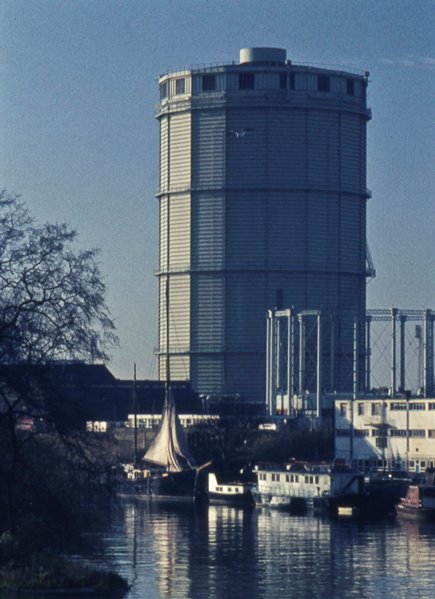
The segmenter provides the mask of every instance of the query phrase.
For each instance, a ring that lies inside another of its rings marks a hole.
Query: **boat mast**
[[[170,256],[170,205],[169,194],[167,197],[167,219],[166,242],[166,269],[165,292],[165,307],[166,329],[166,345],[165,368],[166,373],[165,380],[165,405],[169,402],[170,388],[170,369],[169,346],[169,337],[170,333],[169,320],[169,278]]]
[[[167,220],[166,243],[166,270],[165,293],[166,336],[166,345],[165,368],[166,368],[165,385],[164,410],[168,408],[170,400],[170,372],[169,341],[170,330],[169,323],[169,313],[170,309],[169,298],[170,300],[169,294],[170,290],[169,285],[170,250],[170,196],[168,193],[167,200]],[[169,454],[167,457],[167,470],[169,471],[170,467],[169,460]]]
[[[134,363],[134,367],[133,388],[132,390],[133,394],[133,399],[134,421],[134,465],[136,466],[138,463],[138,441],[137,418],[137,407],[136,384],[136,363]]]

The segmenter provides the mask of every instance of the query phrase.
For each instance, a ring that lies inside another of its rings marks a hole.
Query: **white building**
[[[321,308],[334,317],[336,325],[333,340],[324,338],[323,379],[327,388],[348,391],[352,389],[352,374],[347,366],[353,355],[353,318],[357,316],[359,371],[363,377],[366,261],[366,203],[370,194],[366,187],[366,125],[371,116],[366,104],[368,74],[293,64],[281,48],[242,48],[239,63],[169,72],[159,78],[160,100],[156,114],[160,125],[160,185],[157,195],[160,211],[160,261],[158,273],[160,288],[159,337],[159,377],[165,379],[164,357],[167,350],[166,291],[169,286],[169,349],[171,377],[190,381],[193,389],[201,393],[238,394],[251,401],[265,402],[266,312],[271,309],[293,306],[300,311]],[[311,364],[307,360],[305,381],[309,384]]]
[[[162,418],[161,414],[138,414],[135,418],[135,414],[129,414],[127,422],[128,427],[134,429],[136,420],[138,428],[154,430],[159,426]],[[189,428],[201,424],[212,424],[219,421],[220,417],[218,415],[206,414],[179,414],[178,416],[180,423],[183,428]]]
[[[435,467],[435,398],[390,399],[380,398],[346,400],[340,399],[335,402],[335,457],[346,462],[353,461],[356,466],[363,469],[371,468],[393,470],[424,471],[427,467]]]

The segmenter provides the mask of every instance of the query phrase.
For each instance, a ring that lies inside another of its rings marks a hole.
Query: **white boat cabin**
[[[208,473],[208,493],[213,494],[227,496],[235,496],[242,495],[247,492],[250,487],[250,485],[239,482],[230,482],[222,483],[218,482],[216,475],[213,473]]]
[[[314,465],[296,465],[292,464],[278,465],[255,465],[258,490],[263,498],[278,496],[310,499],[315,497],[328,496],[335,496],[345,493],[360,493],[361,476],[349,471],[332,471],[329,465],[318,464]]]

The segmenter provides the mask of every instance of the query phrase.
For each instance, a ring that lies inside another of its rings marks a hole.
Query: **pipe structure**
[[[433,344],[433,320],[431,316],[431,310],[428,309],[424,311],[423,322],[423,370],[424,392],[424,397],[429,397],[433,391],[433,363],[434,359]]]
[[[294,359],[293,334],[293,317],[291,309],[286,310],[287,320],[287,384],[288,406],[288,410],[289,416],[293,411],[293,407],[292,403],[294,379],[294,365],[293,367]]]
[[[281,385],[282,377],[282,357],[281,334],[281,319],[277,317],[274,320],[274,333],[275,337],[274,341],[275,345],[275,354],[276,358],[275,360],[276,366],[274,374],[274,395],[276,400],[275,411],[276,414],[277,410],[282,410],[282,383]],[[279,391],[281,405],[278,406],[278,393]]]
[[[350,446],[350,465],[353,459],[354,447],[354,409],[355,401],[358,397],[358,376],[359,372],[358,357],[358,320],[355,316],[354,323],[354,341],[353,364],[353,393],[350,402],[350,436],[349,440]]]
[[[369,315],[367,315],[366,320],[366,384],[365,384],[367,393],[371,388],[371,327],[372,317]]]
[[[319,425],[321,424],[322,410],[322,333],[321,314],[320,310],[317,316],[317,362],[316,366],[317,376],[316,378],[317,382],[317,415]]]
[[[272,407],[271,402],[270,376],[271,361],[270,350],[270,332],[272,315],[272,311],[268,310],[267,314],[266,323],[266,401],[269,414],[270,416]]]
[[[305,343],[305,320],[303,314],[298,314],[299,328],[299,393],[302,399],[305,392],[304,386],[305,382],[305,354],[306,350]]]
[[[392,398],[396,397],[396,386],[397,366],[396,343],[396,324],[398,311],[397,308],[392,308],[391,311],[391,396]]]
[[[400,324],[400,382],[399,389],[401,392],[405,392],[406,382],[406,378],[405,345],[405,333],[406,331],[405,326],[407,318],[405,314],[400,314],[399,320]]]
[[[330,317],[330,392],[332,393],[334,392],[335,380],[334,374],[335,364],[335,321],[334,314],[331,314]]]

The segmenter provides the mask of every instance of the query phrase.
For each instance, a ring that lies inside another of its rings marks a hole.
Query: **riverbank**
[[[0,566],[0,595],[10,596],[10,593],[19,595],[37,595],[43,593],[68,595],[111,596],[121,597],[128,591],[129,586],[126,580],[116,573],[98,570],[68,560],[64,558],[41,556],[32,559],[30,564],[20,564],[15,561],[5,565]]]

